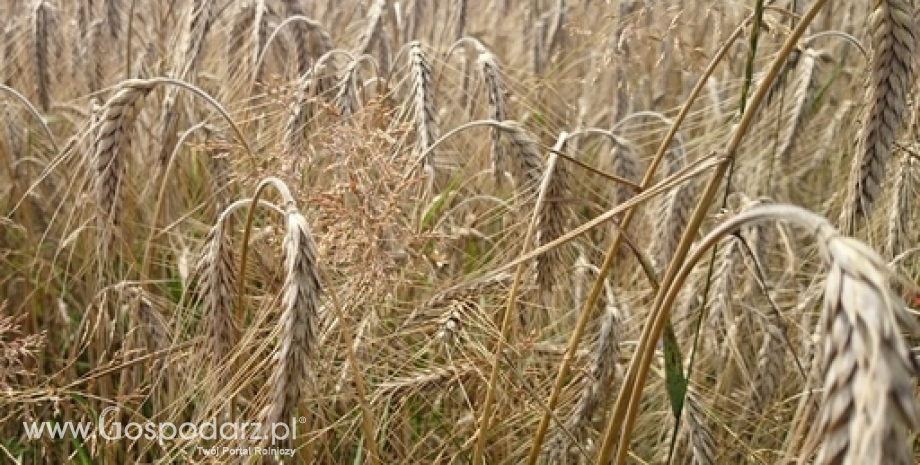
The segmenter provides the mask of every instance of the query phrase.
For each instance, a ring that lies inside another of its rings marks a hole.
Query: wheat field
[[[589,464],[920,464],[918,395],[920,324],[917,319],[920,236],[917,232],[920,116],[917,9],[911,0],[650,1],[628,0],[341,0],[5,0],[0,54],[0,463]],[[240,434],[147,436],[142,426],[243,424]],[[52,436],[50,427],[89,423],[95,434]],[[296,430],[276,441],[277,425]],[[48,426],[38,438],[28,424]]]

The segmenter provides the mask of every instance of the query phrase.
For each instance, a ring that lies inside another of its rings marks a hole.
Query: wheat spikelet
[[[281,152],[285,155],[285,159],[297,163],[303,156],[303,148],[305,139],[304,130],[307,123],[310,118],[310,107],[306,101],[306,97],[310,90],[309,88],[312,80],[305,76],[304,78],[300,80],[290,114],[286,122],[282,138],[283,147]]]
[[[296,21],[291,25],[297,59],[297,70],[298,76],[303,76],[310,68],[312,61],[309,51],[308,44],[308,25],[300,21]],[[299,0],[283,0],[286,16],[306,16]]]
[[[914,12],[908,0],[874,0],[872,12],[869,19],[869,32],[871,37],[872,55],[869,87],[867,92],[868,112],[860,129],[857,153],[854,158],[850,184],[840,223],[845,230],[852,233],[859,219],[868,215],[885,175],[886,166],[896,139],[906,107],[907,97],[914,78],[914,64],[916,45],[916,29]]]
[[[485,85],[489,106],[489,117],[496,121],[505,121],[507,114],[507,107],[502,79],[496,57],[483,47],[479,52],[478,62]],[[496,186],[500,186],[504,178],[504,148],[501,143],[501,131],[497,128],[490,128],[491,138],[490,152],[491,166],[495,179]]]
[[[102,87],[106,79],[104,54],[102,49],[104,44],[104,22],[100,19],[94,21],[90,24],[89,28],[85,35],[85,45],[82,49],[83,53],[81,62],[89,64],[89,71],[87,81],[88,90],[90,93],[95,92]]]
[[[414,375],[402,377],[380,383],[373,397],[373,402],[377,403],[389,399],[397,399],[418,393],[435,392],[442,392],[452,384],[459,384],[469,379],[474,379],[478,372],[477,366],[468,363],[457,366],[449,366],[424,371]]]
[[[230,153],[224,141],[220,141],[216,144],[208,148],[208,166],[211,176],[211,187],[214,200],[214,206],[215,214],[218,215],[230,204],[230,195],[229,191],[230,187],[229,163],[227,159]],[[206,127],[210,136],[213,131]]]
[[[811,49],[807,49],[801,53],[794,70],[795,76],[794,90],[790,109],[782,114],[787,120],[781,125],[779,139],[774,156],[771,177],[771,197],[775,199],[788,199],[788,183],[791,178],[785,174],[791,172],[790,156],[797,138],[805,132],[801,129],[806,124],[813,92],[817,86],[816,73],[816,52]]]
[[[117,42],[123,30],[122,21],[122,13],[124,9],[121,0],[104,0],[105,16],[105,23],[106,29],[109,33],[111,38],[116,42]]]
[[[345,69],[341,79],[338,84],[338,91],[335,97],[334,102],[336,109],[340,115],[346,118],[350,118],[355,113],[358,103],[358,98],[356,90],[358,74],[359,60],[353,60]]]
[[[211,26],[214,4],[213,0],[196,0],[192,4],[184,22],[182,43],[180,47],[181,53],[173,55],[174,61],[172,67],[178,79],[187,80],[193,77],[196,70],[206,37]],[[159,139],[162,143],[158,160],[161,168],[165,168],[177,142],[177,128],[181,111],[179,92],[179,87],[169,87],[167,91],[162,110],[163,120]]]
[[[213,21],[213,13],[215,2],[211,0],[197,0],[192,3],[185,27],[185,38],[183,42],[182,53],[180,54],[181,64],[177,65],[179,79],[190,79],[198,66],[205,41]]]
[[[856,106],[852,101],[847,100],[841,103],[838,108],[823,134],[820,144],[812,157],[809,158],[806,172],[811,172],[824,164],[831,152],[837,158],[838,152],[834,150],[839,144],[839,135],[843,131],[846,124],[851,118],[855,112]]]
[[[897,326],[905,311],[904,304],[889,286],[886,265],[876,253],[862,243],[850,238],[837,235],[828,224],[819,231],[822,255],[830,268],[825,284],[822,323],[824,338],[824,388],[819,416],[815,432],[822,442],[815,464],[913,464],[908,432],[920,428],[920,416],[914,396],[914,383],[912,379],[916,366]]]
[[[305,217],[292,206],[287,213],[287,231],[284,239],[285,275],[282,300],[281,329],[275,367],[269,381],[271,399],[262,416],[263,424],[271,425],[291,416],[301,399],[301,384],[307,380],[310,360],[317,348],[316,327],[318,321],[319,297],[321,289],[318,271],[316,248]]]
[[[468,0],[458,0],[456,3],[456,13],[455,32],[454,36],[455,40],[458,40],[464,36],[467,22],[468,4]]]
[[[237,9],[232,19],[228,34],[225,60],[228,64],[228,78],[231,83],[244,80],[248,82],[252,79],[253,68],[255,64],[252,50],[254,46],[251,41],[252,31],[254,29],[255,9],[254,5],[250,3],[243,3]]]
[[[608,169],[612,174],[637,183],[641,180],[640,164],[638,154],[633,145],[625,138],[614,136],[612,139],[613,145],[606,157],[602,158],[601,162],[602,168]],[[610,206],[620,205],[632,198],[636,193],[629,185],[613,181],[610,186]],[[630,259],[633,255],[627,244],[621,244],[617,252],[618,261]],[[621,214],[615,217],[608,233],[613,237],[620,232],[620,225],[623,215]],[[632,239],[636,238],[637,222],[633,220],[625,231],[626,236]]]
[[[622,314],[614,295],[608,290],[607,294],[608,304],[603,314],[596,343],[592,352],[591,360],[581,393],[574,409],[565,424],[565,428],[576,440],[583,441],[594,415],[604,402],[608,393],[613,392],[618,368],[620,329]],[[564,463],[571,452],[570,436],[562,431],[558,431],[547,445],[551,463]]]
[[[714,272],[712,287],[712,301],[706,319],[707,330],[711,332],[712,337],[705,338],[703,342],[709,345],[719,340],[726,340],[725,331],[734,320],[734,303],[735,276],[738,272],[740,253],[740,247],[737,241],[730,241],[720,252],[718,265]],[[718,362],[717,367],[721,372],[729,361],[726,357],[720,356]],[[708,353],[718,354],[718,350],[709,350]]]
[[[542,158],[540,154],[540,146],[529,132],[519,123],[512,121],[504,121],[501,128],[507,135],[511,144],[517,150],[517,155],[514,159],[512,173],[520,196],[524,212],[534,201],[534,194],[539,185],[539,181],[542,175]]]
[[[36,4],[33,14],[33,54],[37,77],[36,82],[39,107],[46,112],[51,108],[51,99],[50,95],[52,83],[50,61],[53,57],[49,57],[54,48],[51,42],[52,30],[56,29],[57,19],[56,10],[46,0],[41,0]]]
[[[125,171],[125,150],[130,142],[127,132],[131,129],[136,112],[135,105],[148,93],[153,89],[154,84],[147,81],[129,80],[121,83],[113,96],[106,102],[100,122],[97,127],[94,143],[92,162],[95,175],[96,200],[100,211],[99,217],[100,253],[104,254],[110,247],[112,228],[118,228],[121,202],[121,187]]]
[[[565,234],[566,224],[569,212],[565,204],[565,198],[569,192],[568,181],[568,173],[564,163],[559,163],[557,154],[552,153],[549,158],[538,196],[542,199],[536,217],[534,240],[534,250],[549,243]],[[534,261],[534,279],[539,289],[546,295],[555,287],[558,273],[564,262],[564,247],[556,247],[536,257]],[[563,131],[553,149],[554,153],[564,151],[568,134]]]
[[[885,256],[893,258],[907,249],[910,245],[911,220],[913,215],[913,210],[912,206],[914,189],[916,184],[916,162],[910,150],[901,150],[898,169],[892,181],[887,227],[887,233],[883,251]]]
[[[240,12],[243,14],[251,15],[250,21],[244,21],[250,28],[248,40],[251,52],[249,57],[251,69],[251,76],[252,82],[259,84],[263,83],[264,64],[260,62],[259,58],[264,52],[269,33],[269,17],[270,13],[265,0],[254,0],[250,8]],[[239,49],[232,52],[239,53]]]
[[[750,401],[754,412],[761,413],[765,411],[773,401],[785,372],[785,329],[777,313],[772,310],[768,312],[768,318],[764,325],[764,339],[757,355],[757,364]]]
[[[406,319],[404,324],[409,324],[423,318],[428,313],[433,310],[440,314],[454,308],[455,303],[473,300],[484,295],[495,293],[499,290],[509,285],[511,281],[511,275],[506,272],[484,280],[461,284],[442,291],[429,298],[423,305],[414,309]]]
[[[224,229],[224,221],[219,219],[206,236],[202,252],[196,265],[196,274],[198,278],[198,290],[202,299],[202,316],[206,329],[206,354],[211,361],[213,369],[219,373],[223,371],[216,369],[225,359],[238,339],[238,331],[234,324],[235,272],[235,264],[233,250],[229,238]]]
[[[691,465],[713,465],[716,463],[715,458],[715,442],[704,410],[705,404],[703,400],[695,388],[689,387],[686,393],[684,407],[686,431],[689,438],[692,457]]]
[[[420,25],[423,21],[426,8],[425,7],[425,0],[413,0],[408,6],[407,11],[408,15],[405,32],[402,41],[407,42],[415,40],[420,40],[421,34],[419,31]]]
[[[544,39],[547,33],[547,22],[542,18],[540,18],[535,21],[531,30],[532,40],[531,60],[532,72],[535,76],[542,76],[542,73],[544,65],[544,59],[543,55],[545,47],[544,44]],[[535,15],[538,13],[530,13]]]
[[[355,50],[355,55],[358,56],[364,55],[370,52],[370,48],[379,38],[383,26],[381,20],[386,4],[386,0],[375,0],[368,12],[367,17],[367,25],[363,28],[358,40],[358,44]]]
[[[688,220],[689,215],[694,205],[694,199],[691,194],[692,186],[690,182],[686,182],[677,186],[661,198],[655,219],[655,237],[652,246],[652,256],[656,263],[657,268],[661,271],[667,266],[677,246]]]
[[[425,168],[431,177],[434,173],[435,150],[428,150],[438,140],[438,129],[434,102],[433,81],[431,67],[419,41],[415,41],[409,44],[409,63],[412,74],[412,85],[413,105],[415,113],[416,130],[419,143],[419,153],[427,153],[425,160]]]

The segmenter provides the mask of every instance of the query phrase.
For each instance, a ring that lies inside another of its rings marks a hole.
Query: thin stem
[[[482,409],[482,413],[477,432],[477,440],[474,450],[472,464],[478,465],[481,461],[485,443],[485,438],[491,418],[495,387],[497,385],[500,365],[499,361],[505,345],[506,340],[510,338],[511,318],[515,310],[522,276],[526,267],[526,262],[522,262],[517,266],[501,325],[501,334],[496,344],[493,363]],[[548,184],[552,179],[558,158],[557,153],[561,152],[567,138],[568,134],[564,132],[559,135],[557,143],[551,152],[546,167],[539,193],[523,243],[521,254],[526,253],[533,239],[533,234],[537,226],[537,218],[544,202]]]
[[[634,357],[630,365],[612,415],[609,420],[603,443],[596,464],[608,464],[619,425],[622,425],[615,464],[620,465],[625,463],[629,440],[638,410],[642,387],[645,382],[654,352],[654,342],[659,336],[674,299],[666,300],[665,292],[676,294],[686,277],[676,281],[679,266],[683,263],[698,230],[729,166],[729,161],[733,158],[747,130],[753,122],[761,104],[765,99],[772,83],[785,65],[786,59],[827,0],[817,0],[812,6],[782,46],[750,102],[750,106],[745,112],[725,150],[725,159],[717,168],[696,207],[663,279],[651,313],[642,333],[637,349],[639,357]]]
[[[587,324],[589,318],[603,288],[604,281],[609,273],[618,250],[622,242],[622,235],[616,234],[606,252],[604,260],[579,314],[579,318],[569,340],[563,357],[547,404],[547,408],[542,417],[527,459],[527,465],[534,465],[539,457],[542,444],[547,432],[552,412],[557,405],[562,389],[565,384],[570,366]],[[750,19],[750,17],[740,24],[713,58],[697,82],[661,144],[641,183],[644,192],[651,184],[655,173],[680,126],[690,111],[691,107],[705,87],[707,81],[737,38],[741,36],[745,26]],[[628,209],[624,215],[619,230],[627,229],[635,213],[635,209]]]

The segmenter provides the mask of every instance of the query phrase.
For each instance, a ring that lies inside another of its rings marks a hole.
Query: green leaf
[[[688,384],[683,372],[682,356],[672,324],[669,319],[664,329],[663,336],[665,370],[666,380],[666,386],[669,399],[675,419],[679,421]]]

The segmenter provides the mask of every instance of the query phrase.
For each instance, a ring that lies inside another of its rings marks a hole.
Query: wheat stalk
[[[854,158],[850,184],[840,222],[843,228],[850,233],[854,231],[860,218],[868,216],[871,207],[876,199],[880,185],[885,177],[886,166],[896,139],[906,107],[907,97],[914,78],[914,65],[916,45],[916,27],[913,8],[908,0],[874,0],[872,13],[869,18],[869,26],[872,48],[871,69],[867,93],[868,111],[859,134],[857,154]]]

